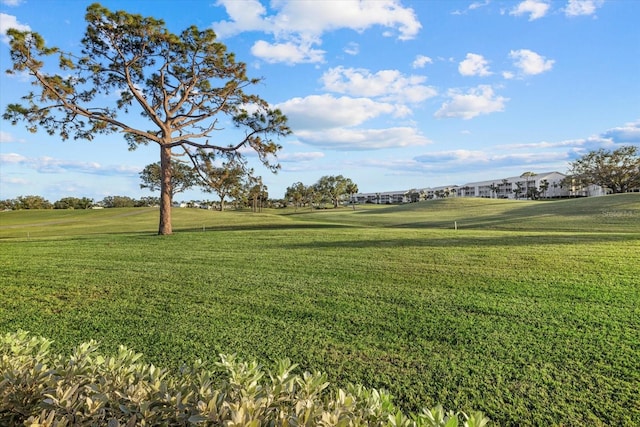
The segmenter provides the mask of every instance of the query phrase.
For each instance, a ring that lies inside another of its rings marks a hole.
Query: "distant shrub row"
[[[293,374],[295,366],[287,360],[280,361],[275,372],[264,373],[257,364],[238,361],[235,356],[222,356],[218,367],[224,371],[222,376],[205,368],[199,360],[175,374],[140,361],[141,355],[121,346],[115,356],[108,356],[98,353],[96,341],[80,344],[69,357],[50,354],[50,340],[19,331],[0,336],[0,425],[18,425],[52,427],[77,426],[149,426],[164,425],[177,426],[200,425],[251,426],[454,426],[483,427],[490,421],[479,411],[472,414],[445,412],[440,406],[407,415],[394,406],[390,394],[353,384],[345,389],[330,389],[325,375],[320,373]]]
[[[155,197],[144,197],[140,199],[136,199],[126,196],[111,196],[105,197],[102,201],[96,202],[92,199],[85,197],[81,198],[73,197],[66,197],[52,203],[48,200],[41,196],[32,195],[20,196],[14,199],[10,199],[0,200],[0,210],[24,210],[47,209],[87,209],[96,206],[111,208],[114,207],[142,207],[159,205],[159,198]]]

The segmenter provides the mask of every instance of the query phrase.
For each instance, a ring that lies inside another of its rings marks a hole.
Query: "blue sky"
[[[361,192],[391,191],[455,184],[519,175],[525,172],[567,171],[568,162],[593,149],[640,144],[640,0],[503,1],[315,0],[247,0],[125,1],[107,0],[100,3],[112,10],[122,10],[163,19],[171,31],[178,32],[191,25],[213,29],[240,61],[247,63],[249,76],[265,78],[257,93],[288,116],[293,135],[279,141],[283,148],[278,157],[283,169],[276,175],[255,164],[273,198],[283,197],[286,187],[298,181],[313,185],[321,176],[342,174],[357,183]],[[101,198],[110,195],[148,196],[153,194],[139,188],[139,173],[145,165],[159,160],[159,148],[150,145],[129,153],[126,142],[118,135],[101,136],[93,141],[62,141],[43,132],[30,134],[22,127],[0,120],[0,199],[36,193],[54,201],[67,196]],[[3,70],[10,68],[6,31],[10,26],[39,32],[49,44],[68,50],[77,50],[85,28],[84,13],[91,0],[0,0],[0,62]],[[0,109],[17,100],[32,88],[25,77],[2,74],[0,78]],[[213,196],[194,190],[176,196],[176,200],[209,199]],[[224,131],[215,136],[227,144],[235,135]]]

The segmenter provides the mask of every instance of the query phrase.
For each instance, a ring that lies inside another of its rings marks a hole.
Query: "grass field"
[[[411,410],[439,403],[456,410],[482,409],[498,425],[640,425],[640,194],[545,202],[468,199],[440,200],[402,206],[367,206],[321,211],[287,209],[262,213],[174,210],[174,236],[156,236],[157,209],[108,209],[97,211],[32,211],[0,212],[0,333],[22,329],[54,339],[62,351],[95,337],[107,349],[123,344],[144,353],[147,361],[173,368],[197,358],[216,362],[218,353],[236,353],[246,359],[257,359],[269,368],[277,358],[289,357],[306,370],[325,370],[334,384],[353,382],[390,390],[402,406]]]

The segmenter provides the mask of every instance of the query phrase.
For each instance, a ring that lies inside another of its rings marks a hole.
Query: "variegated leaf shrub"
[[[393,405],[391,396],[384,391],[351,384],[345,389],[331,388],[324,373],[295,374],[296,365],[287,360],[280,361],[274,372],[265,373],[257,363],[243,362],[235,356],[222,356],[217,368],[222,368],[224,375],[207,369],[200,360],[174,374],[141,361],[142,355],[121,346],[114,356],[101,355],[95,341],[80,344],[69,357],[50,354],[51,340],[19,331],[0,336],[0,425],[17,425],[51,427],[86,426],[130,427],[135,426],[185,426],[189,425],[224,426],[452,426],[484,427],[489,421],[480,411],[471,414],[447,412],[440,406],[414,414],[406,414]]]

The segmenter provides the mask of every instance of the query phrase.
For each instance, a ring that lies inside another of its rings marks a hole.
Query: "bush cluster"
[[[238,360],[235,356],[222,356],[218,365],[224,375],[208,369],[199,360],[175,373],[141,362],[142,355],[121,346],[113,357],[101,354],[95,341],[80,344],[68,357],[49,353],[52,341],[21,331],[0,336],[0,425],[18,425],[50,427],[83,426],[176,426],[199,425],[252,426],[454,426],[483,427],[490,421],[479,411],[472,414],[445,412],[441,406],[414,414],[406,414],[394,406],[391,396],[383,391],[352,384],[345,389],[332,389],[322,373],[293,374],[296,366],[286,359],[279,362],[274,372],[264,372],[256,362],[249,363]]]

